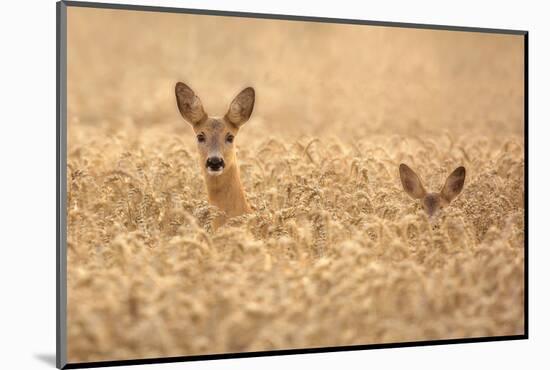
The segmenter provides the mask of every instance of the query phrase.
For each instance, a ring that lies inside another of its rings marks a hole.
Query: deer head
[[[191,124],[196,135],[200,158],[205,174],[209,176],[219,176],[226,170],[235,165],[236,159],[234,141],[239,129],[251,116],[255,100],[255,92],[253,88],[248,87],[241,91],[233,100],[229,106],[228,110],[223,117],[209,117],[205,111],[200,99],[191,88],[182,82],[178,82],[175,87],[175,92],[179,111],[185,120]]]
[[[465,180],[466,170],[462,166],[455,169],[448,177],[441,191],[437,193],[428,193],[425,189],[419,177],[411,168],[402,163],[399,168],[401,181],[404,190],[411,198],[420,200],[423,207],[427,214],[431,218],[437,215],[441,209],[449,205],[451,201],[459,195],[463,188]]]

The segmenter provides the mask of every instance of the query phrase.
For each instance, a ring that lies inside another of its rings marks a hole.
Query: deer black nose
[[[219,170],[219,169],[224,167],[224,162],[223,158],[217,157],[209,157],[206,162],[206,166],[211,169],[215,171]]]

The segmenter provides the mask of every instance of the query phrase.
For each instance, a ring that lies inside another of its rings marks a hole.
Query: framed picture
[[[64,1],[57,3],[57,160],[57,367],[66,368],[150,363],[520,339],[528,338],[527,303],[527,31],[231,12]]]

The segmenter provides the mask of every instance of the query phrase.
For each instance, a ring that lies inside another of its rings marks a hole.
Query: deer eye
[[[197,139],[199,143],[201,143],[205,142],[206,139],[204,134],[200,133],[202,134],[197,135]]]
[[[234,136],[230,134],[228,136],[227,134],[226,141],[229,143],[233,143],[234,139]]]

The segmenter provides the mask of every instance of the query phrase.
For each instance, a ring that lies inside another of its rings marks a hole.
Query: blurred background
[[[257,101],[252,120],[243,131],[249,139],[266,132],[276,136],[325,135],[334,134],[342,139],[370,133],[407,135],[422,131],[439,132],[477,133],[490,135],[523,134],[523,36],[307,22],[96,9],[69,7],[68,14],[68,85],[69,131],[78,123],[116,125],[122,121],[148,126],[170,124],[166,129],[191,133],[177,111],[173,90],[176,81],[184,81],[196,91],[210,115],[223,115],[231,99],[245,86],[256,88]]]

